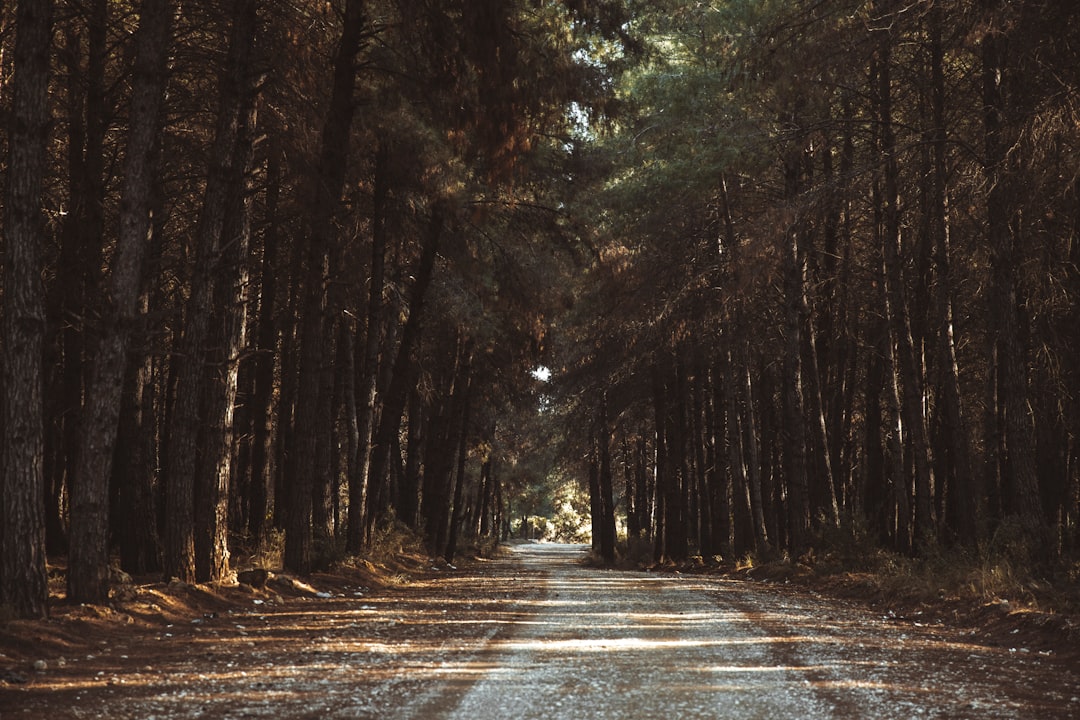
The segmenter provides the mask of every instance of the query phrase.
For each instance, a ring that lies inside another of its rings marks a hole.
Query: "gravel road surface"
[[[1077,675],[1020,649],[985,648],[945,630],[868,614],[866,610],[796,592],[775,592],[761,586],[704,577],[617,573],[582,567],[583,548],[541,544],[517,547],[516,554],[525,567],[545,567],[544,590],[511,637],[493,643],[484,660],[489,669],[445,717],[454,719],[567,717],[572,718],[642,717],[701,718],[1023,718],[1080,717],[1080,682]]]

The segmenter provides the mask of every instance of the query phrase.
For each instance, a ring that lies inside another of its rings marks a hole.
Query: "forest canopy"
[[[46,561],[66,557],[69,600],[106,602],[111,567],[191,582],[227,580],[273,538],[284,538],[283,565],[301,575],[363,550],[392,522],[420,533],[430,554],[451,560],[465,540],[501,537],[540,509],[573,508],[581,487],[597,554],[613,562],[619,538],[651,543],[656,562],[753,555],[796,558],[836,540],[915,555],[940,547],[1006,548],[1029,566],[1051,568],[1078,557],[1080,206],[1078,7],[1058,0],[791,0],[706,2],[613,0],[19,0],[0,7],[0,220],[3,224],[0,604],[27,618],[47,615]]]

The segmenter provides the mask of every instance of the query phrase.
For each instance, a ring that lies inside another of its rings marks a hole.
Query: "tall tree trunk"
[[[952,475],[948,505],[957,516],[959,534],[964,543],[973,545],[979,541],[979,521],[983,514],[983,490],[973,469],[970,446],[970,431],[963,410],[954,332],[953,287],[949,231],[947,190],[948,184],[946,119],[945,115],[946,93],[944,70],[944,51],[941,34],[944,24],[941,6],[936,3],[930,8],[928,19],[931,64],[932,164],[928,214],[936,264],[937,288],[934,303],[938,333],[938,358],[944,443],[949,456]]]
[[[769,552],[769,537],[765,517],[765,499],[763,491],[761,453],[756,419],[754,395],[749,362],[749,347],[744,345],[743,352],[744,357],[739,369],[739,376],[741,380],[741,403],[743,410],[742,418],[743,433],[746,438],[746,455],[747,469],[745,478],[750,498],[753,519],[755,550],[760,556]],[[736,422],[733,432],[740,433],[739,424],[732,418],[729,422]]]
[[[325,324],[327,268],[335,241],[333,223],[344,186],[350,146],[350,132],[356,106],[353,95],[358,65],[358,56],[363,44],[366,19],[364,0],[347,0],[342,31],[334,64],[333,88],[322,135],[318,169],[312,179],[312,204],[308,217],[308,241],[303,265],[306,275],[300,334],[300,363],[294,423],[293,458],[297,471],[289,479],[289,500],[284,561],[287,568],[301,574],[309,573],[313,566],[312,492],[316,484],[310,473],[316,466],[320,408],[330,399],[321,397],[323,350],[331,336]]]
[[[477,533],[480,538],[487,538],[495,535],[492,531],[495,526],[492,521],[494,493],[493,461],[489,453],[482,463],[480,477],[481,488],[479,506],[479,515],[477,527]],[[494,432],[490,438],[494,440]]]
[[[666,529],[665,529],[667,486],[672,480],[669,476],[668,445],[668,417],[666,389],[664,385],[663,370],[658,364],[652,368],[652,394],[654,414],[655,438],[654,479],[652,497],[653,517],[654,561],[660,563],[666,559]]]
[[[695,363],[695,376],[691,389],[692,401],[691,406],[690,429],[693,446],[694,474],[698,499],[698,554],[706,558],[712,558],[716,553],[713,543],[713,511],[712,484],[708,478],[706,453],[710,444],[705,419],[706,392],[709,385],[704,363],[699,358]]]
[[[50,34],[52,3],[47,0],[19,0],[16,13],[15,72],[8,146],[8,158],[3,220],[4,240],[2,347],[2,412],[3,444],[0,450],[2,465],[2,494],[0,510],[0,604],[11,608],[19,618],[42,618],[48,615],[48,593],[45,562],[43,369],[42,356],[45,331],[44,291],[41,284],[44,232],[41,210],[45,170],[49,112],[48,98]]]
[[[466,362],[464,371],[466,384],[456,451],[457,462],[451,511],[445,548],[443,556],[447,563],[452,563],[456,554],[461,522],[463,515],[465,474],[468,448],[467,444],[472,402],[472,385],[471,356]]]
[[[151,204],[152,227],[148,246],[145,250],[142,287],[137,310],[138,324],[133,336],[140,339],[139,353],[130,355],[126,374],[111,479],[110,535],[120,555],[121,568],[132,575],[160,572],[162,568],[161,529],[164,523],[159,489],[163,429],[168,392],[167,383],[161,380],[162,368],[167,365],[163,334],[148,334],[148,319],[162,312],[165,293],[158,280],[164,237],[165,212],[161,180],[157,178],[154,183]]]
[[[430,555],[437,556],[441,516],[448,502],[448,486],[453,458],[452,443],[452,425],[455,412],[453,380],[452,376],[442,382],[434,406],[427,416],[421,512],[426,547]]]
[[[235,191],[241,196],[231,198],[234,204],[225,227],[224,246],[221,250],[221,271],[216,280],[214,310],[212,318],[216,346],[205,387],[210,392],[207,421],[203,429],[204,471],[200,472],[196,486],[205,489],[196,493],[196,577],[201,582],[222,580],[229,574],[229,550],[228,545],[230,497],[233,493],[235,424],[241,355],[246,346],[249,281],[249,251],[251,231],[250,183],[242,178],[250,164],[255,116],[251,105],[242,133],[235,167],[240,173]]]
[[[251,134],[244,131],[253,97],[251,64],[256,25],[256,0],[243,0],[235,5],[228,55],[220,81],[219,114],[196,241],[190,291],[177,365],[177,380],[170,429],[166,478],[166,517],[165,574],[187,582],[220,580],[228,570],[227,507],[231,451],[233,404],[236,392],[235,361],[229,354],[240,337],[243,309],[236,294],[245,285],[248,232],[239,218],[245,211],[243,179],[250,153]],[[211,332],[217,301],[229,301],[229,307],[221,307],[218,332]]]
[[[1019,210],[1016,206],[1016,178],[1011,166],[1011,141],[1008,125],[1008,99],[1005,92],[1011,69],[1008,62],[1008,36],[1000,14],[1006,4],[1000,0],[982,0],[982,6],[987,12],[988,29],[981,42],[983,85],[985,169],[986,174],[987,240],[991,263],[994,294],[994,313],[1000,368],[1000,401],[1005,420],[1005,464],[1015,511],[1029,542],[1039,552],[1047,548],[1046,516],[1041,503],[1036,470],[1033,416],[1029,395],[1028,375],[1020,322],[1021,290],[1017,272],[1021,244]]]
[[[423,509],[425,540],[428,552],[433,557],[439,557],[444,549],[452,492],[454,461],[459,440],[460,424],[468,394],[468,374],[464,369],[465,358],[461,342],[457,340],[457,347],[453,354],[453,366],[443,369],[444,378],[440,382],[442,389],[437,391],[436,408],[432,416],[428,431],[429,439],[426,449],[424,473]]]
[[[341,477],[335,473],[334,458],[337,433],[336,422],[338,399],[335,395],[336,378],[342,371],[335,361],[338,356],[336,347],[341,319],[340,291],[342,286],[339,280],[340,262],[336,256],[331,261],[327,274],[328,289],[323,319],[327,341],[321,350],[326,354],[319,370],[318,396],[319,400],[316,418],[314,463],[311,467],[312,489],[312,528],[315,553],[313,560],[313,570],[326,570],[335,545],[337,499],[340,495]]]
[[[83,54],[81,34],[73,31],[69,41],[69,202],[71,206],[64,223],[56,286],[62,296],[58,326],[63,357],[62,376],[55,393],[59,396],[52,403],[54,413],[59,419],[59,461],[48,481],[47,540],[52,550],[62,552],[67,542],[62,499],[76,473],[75,465],[81,429],[82,405],[86,381],[86,335],[88,320],[93,308],[91,289],[99,284],[104,222],[104,145],[106,129],[105,67],[106,63],[108,12],[106,0],[94,0],[86,6],[82,20],[86,29],[86,67],[82,67]]]
[[[600,536],[599,553],[604,562],[612,565],[615,560],[616,528],[615,524],[613,484],[610,451],[611,433],[608,417],[606,392],[600,403],[600,415],[598,423],[598,438],[599,469],[598,487],[600,499]]]
[[[388,466],[392,436],[399,432],[402,416],[413,376],[412,363],[412,352],[419,339],[427,292],[433,277],[444,221],[444,209],[437,205],[432,211],[410,294],[408,318],[403,329],[380,416],[378,429],[374,438],[369,476],[369,508],[365,514],[367,526],[364,531],[369,539],[374,528],[378,509],[385,496],[385,476]]]
[[[635,481],[636,505],[638,509],[640,529],[646,540],[652,540],[652,522],[653,518],[652,507],[652,495],[650,488],[648,466],[648,443],[643,432],[638,435],[637,446],[635,454]]]
[[[688,481],[686,450],[685,369],[677,353],[675,357],[673,387],[668,388],[669,401],[667,422],[669,443],[667,449],[668,471],[668,482],[665,487],[664,510],[664,537],[665,559],[672,562],[681,562],[688,557],[687,499],[686,494]]]
[[[108,597],[108,518],[106,505],[130,340],[138,317],[138,301],[142,289],[143,261],[151,224],[151,211],[158,160],[156,152],[161,123],[173,11],[172,0],[144,0],[137,35],[127,149],[124,158],[118,235],[113,255],[110,282],[102,310],[102,332],[94,352],[87,390],[76,475],[72,487],[68,588],[69,599],[76,602],[104,602]]]
[[[359,472],[361,444],[360,440],[359,409],[357,405],[357,381],[358,377],[357,360],[356,324],[349,319],[344,319],[339,323],[338,350],[338,371],[336,381],[338,388],[335,392],[335,403],[341,402],[341,424],[344,429],[343,471],[348,497],[346,504],[343,528],[347,552],[349,530],[352,526],[352,522],[349,518],[352,508],[353,489]],[[337,396],[340,391],[340,400]]]
[[[806,260],[803,245],[802,221],[796,221],[785,232],[782,244],[784,283],[784,333],[783,386],[782,390],[784,421],[784,474],[788,490],[788,519],[790,538],[790,547],[794,554],[800,554],[809,541],[811,512],[808,488],[807,437],[802,359],[803,327],[806,310]],[[797,198],[801,183],[801,147],[790,150],[785,163],[786,198],[792,203]],[[792,131],[798,131],[798,118],[793,115]]]
[[[732,558],[735,545],[732,503],[735,487],[746,487],[746,464],[739,419],[736,388],[742,383],[736,374],[733,351],[729,344],[721,353],[715,373],[721,380],[716,383],[717,394],[714,400],[717,432],[717,445],[723,447],[723,462],[727,473],[719,474],[718,487],[714,490],[716,511],[715,527],[719,550],[725,558]],[[718,447],[718,459],[721,454]]]
[[[603,534],[602,529],[603,503],[601,498],[598,431],[594,426],[590,439],[588,458],[588,478],[590,509],[590,527],[591,549],[594,554],[600,555],[601,551]]]
[[[877,69],[880,140],[879,148],[883,163],[883,220],[882,237],[885,272],[886,312],[894,342],[898,374],[901,386],[902,415],[914,469],[914,489],[915,501],[914,534],[917,541],[932,544],[936,538],[936,525],[933,513],[933,476],[929,456],[929,441],[923,409],[924,395],[921,368],[914,343],[908,306],[904,291],[904,279],[901,255],[899,167],[892,113],[891,49],[893,40],[889,31],[882,31],[879,45]],[[878,0],[878,8],[883,17],[892,17],[893,0]]]
[[[112,476],[117,518],[113,531],[120,556],[121,568],[132,575],[161,571],[160,550],[154,484],[157,464],[154,420],[153,387],[153,360],[149,354],[128,369]],[[144,298],[143,311],[145,315],[147,302]]]
[[[261,546],[267,535],[266,522],[270,514],[270,501],[274,484],[274,412],[273,407],[275,366],[277,357],[278,333],[275,318],[279,245],[278,221],[281,174],[280,169],[280,153],[271,149],[266,168],[266,226],[262,233],[262,263],[259,287],[256,349],[252,357],[253,386],[250,411],[251,427],[250,496],[247,501],[248,532],[251,542]]]
[[[633,467],[633,460],[627,436],[623,434],[621,445],[621,454],[627,522],[627,534],[629,540],[636,540],[640,537],[641,531],[640,519],[638,510]]]
[[[821,480],[823,487],[829,523],[835,528],[839,528],[841,524],[840,509],[836,484],[836,475],[833,468],[831,446],[825,405],[823,384],[824,380],[818,363],[817,331],[812,318],[807,317],[806,336],[808,349],[805,362],[807,366],[810,383],[810,396],[814,420],[813,427],[820,450],[823,473]]]
[[[363,403],[359,411],[358,437],[359,441],[356,471],[349,476],[349,511],[346,544],[347,550],[357,552],[363,544],[365,521],[370,481],[372,431],[377,411],[380,348],[383,334],[383,297],[385,281],[385,258],[387,241],[386,222],[388,184],[387,173],[390,153],[385,145],[380,145],[376,154],[374,176],[371,263],[368,292],[368,308],[362,367],[364,375],[361,385]]]
[[[408,527],[418,530],[419,518],[418,512],[419,508],[420,475],[422,452],[424,441],[423,403],[419,391],[415,389],[410,392],[408,407],[408,422],[405,472],[399,491],[396,505],[398,518]]]
[[[869,331],[870,350],[867,354],[862,411],[865,418],[864,424],[863,461],[859,493],[863,517],[869,527],[879,529],[880,534],[876,541],[886,543],[893,535],[887,531],[885,486],[887,478],[882,430],[886,421],[882,394],[885,387],[885,354],[887,350],[887,331],[883,320],[874,323]]]

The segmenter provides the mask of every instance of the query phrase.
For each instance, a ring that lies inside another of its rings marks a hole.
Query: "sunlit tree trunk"
[[[627,534],[629,540],[635,540],[640,537],[641,531],[640,518],[638,510],[633,467],[633,459],[627,434],[623,433],[621,440],[621,451],[620,456],[623,473],[623,481],[627,520]]]
[[[239,217],[247,211],[242,182],[250,153],[251,132],[244,132],[249,106],[253,102],[251,58],[256,28],[256,0],[244,0],[236,5],[227,59],[220,80],[219,113],[196,240],[195,255],[180,351],[176,359],[177,382],[169,428],[169,449],[165,480],[166,513],[165,574],[187,582],[221,580],[228,571],[227,518],[233,411],[236,393],[236,364],[242,332],[244,311],[239,294],[246,286],[247,223]]]
[[[635,459],[635,479],[636,505],[638,509],[640,529],[646,540],[652,540],[652,494],[649,487],[648,454],[647,441],[643,432],[638,437]]]

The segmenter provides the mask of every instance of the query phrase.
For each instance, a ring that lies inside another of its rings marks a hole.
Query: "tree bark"
[[[496,535],[493,531],[494,525],[492,521],[494,500],[493,483],[494,485],[493,464],[489,449],[489,455],[482,461],[480,476],[480,489],[478,507],[479,515],[476,529],[478,537],[487,538]]]
[[[737,389],[735,397],[741,396],[743,434],[746,436],[746,464],[745,478],[749,493],[753,519],[755,550],[760,556],[769,552],[769,535],[765,518],[765,503],[761,471],[760,446],[756,418],[752,379],[749,364],[749,349],[743,346],[744,359],[739,368],[739,376],[741,380],[741,394]],[[729,422],[736,423],[731,432],[740,433],[739,425],[733,416]],[[732,413],[736,413],[736,409],[732,407]]]
[[[588,457],[588,478],[590,509],[590,527],[591,549],[596,555],[600,555],[603,535],[602,528],[603,505],[601,497],[598,437],[596,427],[591,433]]]
[[[401,420],[413,376],[412,365],[412,352],[419,339],[427,291],[433,277],[441,237],[444,230],[444,210],[437,204],[432,211],[410,295],[408,318],[402,331],[397,353],[392,367],[390,383],[387,389],[372,449],[372,457],[369,472],[369,508],[365,514],[367,525],[365,531],[369,540],[377,518],[377,512],[385,494],[384,488],[392,436],[400,430]]]
[[[901,254],[899,176],[896,142],[892,116],[891,46],[893,41],[889,31],[881,31],[877,64],[879,127],[880,131],[879,150],[883,164],[883,218],[882,237],[885,274],[886,311],[894,346],[901,389],[902,416],[914,468],[914,492],[915,498],[914,535],[917,542],[932,544],[936,541],[936,523],[933,512],[933,475],[929,457],[929,441],[923,409],[924,395],[921,368],[916,355],[907,300],[905,296]],[[879,0],[878,8],[883,17],[892,16],[892,0]]]
[[[606,392],[601,401],[597,436],[599,460],[599,471],[598,486],[600,501],[600,521],[599,525],[600,535],[599,554],[606,564],[613,564],[615,560],[616,528],[615,524],[613,484],[610,451],[611,432],[608,417]]]
[[[102,332],[93,357],[87,392],[76,474],[71,496],[71,536],[69,554],[68,594],[70,601],[97,603],[108,599],[108,517],[106,505],[130,340],[138,317],[138,302],[142,287],[143,263],[151,221],[154,181],[158,165],[157,146],[161,123],[173,11],[172,0],[144,0],[137,35],[127,149],[124,158],[119,227],[108,288],[102,310]]]
[[[944,441],[949,456],[952,475],[951,492],[947,505],[958,519],[958,531],[962,542],[974,546],[979,540],[979,521],[983,514],[983,490],[973,469],[970,445],[970,430],[963,410],[954,332],[953,291],[947,193],[948,181],[946,116],[945,60],[941,34],[944,24],[941,6],[936,3],[929,9],[928,22],[930,50],[931,109],[932,121],[931,142],[932,163],[928,213],[937,277],[937,289],[934,304],[938,329],[939,355],[938,359]]]
[[[366,18],[363,0],[347,0],[342,31],[334,64],[333,89],[321,140],[319,164],[312,180],[312,203],[308,219],[308,239],[303,266],[306,275],[300,332],[300,362],[294,422],[294,472],[289,479],[289,500],[284,561],[287,568],[301,574],[309,574],[313,567],[313,518],[312,491],[317,484],[311,473],[316,466],[320,403],[328,403],[330,398],[321,398],[323,351],[331,337],[325,323],[327,270],[335,241],[333,225],[344,185],[349,153],[350,132],[356,106],[353,95],[358,67],[358,56],[363,44]]]
[[[705,397],[708,386],[708,377],[702,361],[698,357],[695,361],[695,376],[691,385],[691,411],[689,427],[693,445],[694,477],[698,499],[697,508],[697,522],[698,554],[706,558],[712,558],[716,553],[713,543],[713,502],[712,491],[713,485],[708,479],[706,454],[710,443],[705,421]]]
[[[266,227],[262,234],[262,264],[259,288],[256,350],[252,359],[253,388],[251,402],[251,453],[249,491],[247,502],[248,533],[252,542],[261,546],[267,535],[266,523],[270,514],[270,500],[274,486],[274,375],[278,343],[278,331],[275,316],[279,246],[278,220],[281,174],[279,153],[271,150],[266,169]]]
[[[1000,405],[1005,419],[1005,466],[1011,485],[1011,493],[1016,514],[1033,549],[1038,553],[1046,548],[1046,517],[1040,498],[1036,467],[1033,415],[1029,396],[1027,368],[1020,321],[1021,290],[1017,274],[1021,238],[1015,189],[1016,181],[1010,163],[1011,142],[1008,125],[1008,100],[1005,90],[1010,72],[1008,60],[1008,36],[997,15],[1005,5],[1001,0],[983,0],[982,5],[988,14],[989,28],[981,42],[983,90],[985,170],[988,189],[986,197],[987,217],[987,243],[990,254],[994,295],[994,320],[999,357],[1000,383]]]
[[[628,540],[637,540],[641,534],[641,529],[639,511],[637,504],[637,498],[633,468],[633,459],[627,435],[623,433],[621,445],[621,457],[623,473],[624,493],[626,508]]]
[[[785,231],[782,245],[784,273],[784,333],[783,386],[782,392],[784,420],[784,474],[788,489],[788,516],[790,547],[794,554],[801,554],[809,541],[811,511],[808,489],[807,438],[802,359],[803,322],[806,311],[806,261],[803,246],[801,221],[796,221]],[[793,203],[800,190],[801,149],[791,149],[785,163],[786,198]],[[797,124],[793,122],[793,129],[797,129]]]
[[[155,419],[153,397],[154,368],[152,355],[146,354],[139,363],[128,368],[123,399],[112,478],[115,515],[113,534],[120,553],[121,568],[130,574],[144,574],[161,571],[161,546],[157,523],[158,517],[154,485],[158,467]],[[148,300],[144,294],[141,312],[146,315]]]
[[[397,503],[397,516],[408,527],[418,530],[419,516],[419,498],[422,451],[425,440],[423,417],[424,413],[422,399],[418,390],[413,389],[410,393],[408,405],[408,420],[406,456],[406,463],[403,481],[399,487]]]
[[[91,290],[99,284],[104,222],[104,147],[106,128],[105,67],[106,63],[108,11],[106,0],[92,0],[82,12],[81,18],[86,30],[85,70],[83,66],[83,43],[81,33],[69,30],[68,67],[69,138],[68,142],[70,211],[65,218],[56,284],[60,296],[60,316],[53,321],[59,329],[62,358],[62,375],[51,404],[53,415],[59,417],[59,448],[52,455],[58,457],[48,482],[47,540],[52,551],[63,552],[67,545],[63,498],[76,474],[76,463],[82,420],[82,404],[87,376],[86,335],[94,307]]]
[[[244,132],[254,94],[251,67],[256,24],[256,0],[243,0],[235,5],[228,55],[220,82],[219,113],[196,242],[189,297],[177,365],[177,380],[170,427],[166,487],[165,575],[187,582],[221,580],[228,571],[227,508],[231,452],[233,406],[236,394],[236,357],[242,333],[244,310],[237,295],[246,284],[246,256],[249,232],[240,216],[245,212],[243,179],[250,154],[251,134]]]
[[[665,487],[664,508],[664,559],[670,562],[680,562],[688,558],[687,504],[686,500],[687,480],[685,405],[685,371],[680,358],[675,355],[672,387],[668,388],[667,447],[668,475]]]
[[[652,496],[653,516],[654,562],[661,563],[666,559],[666,532],[665,525],[667,514],[665,509],[667,494],[667,486],[671,479],[669,475],[668,448],[668,420],[667,399],[662,367],[654,365],[652,369],[652,395],[654,414],[655,440],[654,461],[654,480]]]
[[[434,407],[427,415],[421,511],[425,543],[431,557],[437,556],[439,549],[441,518],[449,501],[448,490],[453,459],[453,445],[452,426],[458,398],[454,390],[453,373],[449,377],[441,381]]]
[[[41,280],[45,226],[41,212],[46,160],[49,112],[48,96],[50,35],[52,3],[46,0],[20,0],[17,7],[13,89],[3,221],[4,235],[2,349],[2,413],[2,494],[0,509],[0,605],[10,607],[20,618],[43,618],[48,616],[48,593],[45,556],[44,427],[42,352],[45,334],[45,298]]]
[[[371,262],[368,292],[368,308],[362,367],[364,375],[362,385],[362,404],[359,414],[358,438],[359,442],[356,469],[349,477],[349,502],[347,536],[347,549],[356,553],[363,544],[370,479],[372,434],[377,410],[380,348],[383,335],[383,297],[385,281],[386,227],[386,203],[388,191],[387,167],[389,160],[389,150],[382,144],[376,154],[374,175]]]
[[[648,453],[647,442],[644,433],[638,434],[637,447],[635,453],[635,466],[634,470],[636,499],[635,505],[638,511],[641,534],[648,540],[653,540],[652,525],[653,515],[651,509],[652,496],[648,478]]]
[[[456,453],[457,459],[456,476],[452,501],[452,508],[449,520],[445,550],[443,556],[447,563],[452,563],[456,554],[461,522],[463,515],[465,474],[468,448],[467,444],[473,392],[472,385],[471,356],[466,362],[464,371],[466,384],[460,423]]]

